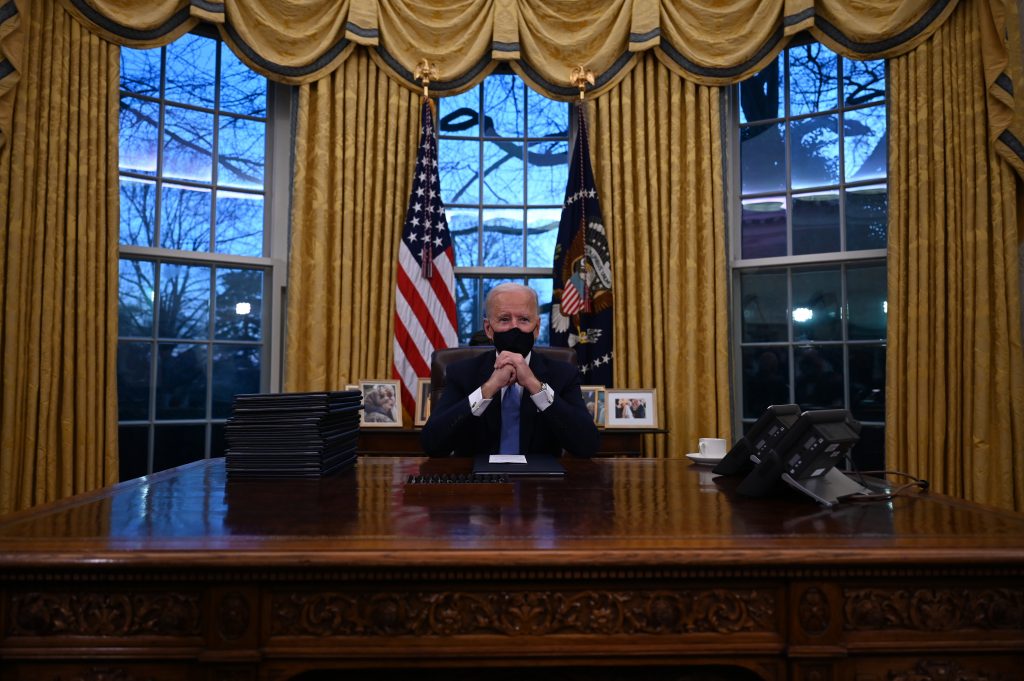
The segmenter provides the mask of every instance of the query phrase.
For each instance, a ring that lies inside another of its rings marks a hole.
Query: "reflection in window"
[[[224,452],[223,426],[235,393],[260,391],[265,339],[263,305],[265,284],[264,244],[268,83],[249,69],[218,38],[191,33],[162,49],[121,49],[120,166],[120,232],[118,382],[121,477],[126,479]],[[219,260],[221,254],[232,256],[230,261]]]
[[[742,424],[749,425],[770,404],[797,403],[804,409],[849,408],[868,434],[853,452],[856,460],[877,465],[883,461],[885,346],[887,319],[885,253],[888,217],[885,64],[882,60],[858,62],[840,57],[823,45],[811,43],[792,47],[735,89],[737,146],[739,153],[732,262],[738,296],[734,297],[738,364],[736,374]]]
[[[546,343],[551,290],[550,274],[568,173],[569,104],[551,100],[527,88],[517,75],[505,73],[488,76],[480,85],[464,93],[439,99],[439,159],[441,187],[449,227],[453,236],[456,262],[456,295],[460,342],[467,343],[473,332],[482,328],[483,301],[490,288],[503,281],[527,283],[538,291],[542,310],[541,344]]]

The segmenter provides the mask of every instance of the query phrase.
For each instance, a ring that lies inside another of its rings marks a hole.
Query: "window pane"
[[[568,141],[558,141],[531,143],[529,147],[527,173],[528,202],[533,205],[542,204],[561,205],[564,199],[568,177]]]
[[[210,458],[215,458],[224,457],[228,447],[225,435],[225,425],[222,423],[211,423]]]
[[[523,211],[519,209],[484,209],[483,214],[484,221],[483,230],[483,265],[487,267],[523,267]]]
[[[456,267],[470,267],[478,265],[479,261],[478,245],[479,241],[479,210],[475,208],[471,209],[463,208],[445,208],[446,217],[453,240],[456,263]]]
[[[210,183],[212,177],[213,115],[172,106],[167,106],[165,110],[164,177]]]
[[[844,399],[843,376],[842,377],[843,355],[842,347],[838,345],[796,348],[795,395],[796,402],[802,410],[842,408]]]
[[[527,284],[537,292],[538,296],[540,319],[540,330],[539,335],[536,340],[537,345],[545,346],[550,344],[550,320],[551,302],[553,283],[551,278],[535,278],[527,281]]]
[[[806,194],[793,197],[793,254],[799,254],[836,252],[840,250],[840,224],[838,192],[824,192],[815,194]]]
[[[527,211],[527,259],[526,266],[531,267],[552,267],[554,260],[554,250],[557,238],[562,209],[550,208],[548,209],[531,209]]]
[[[209,190],[184,187],[164,183],[161,195],[160,245],[165,248],[201,252],[210,252],[210,238],[211,196]]]
[[[886,111],[884,105],[849,112],[845,115],[844,132],[846,178],[848,182],[865,180],[884,179],[887,174],[887,154]]]
[[[747,199],[742,202],[741,246],[742,258],[746,259],[783,256],[787,254],[786,197],[772,197],[760,199]]]
[[[259,340],[261,336],[263,279],[263,272],[255,269],[238,269],[218,268],[216,273],[217,281],[215,312],[216,337],[220,339],[243,340]]]
[[[510,74],[500,74],[487,77],[483,82],[484,102],[484,123],[483,136],[488,137],[516,137],[520,138],[524,137],[523,121],[525,106],[525,85],[517,76]]]
[[[148,342],[130,342],[122,341],[118,343],[117,366],[118,410],[118,419],[122,421],[137,420],[147,420],[149,416],[149,405],[151,378],[152,343]]]
[[[839,179],[839,150],[838,117],[834,115],[813,117],[808,119],[790,122],[792,165],[792,188],[798,189],[838,183]]]
[[[166,96],[168,100],[209,108],[214,108],[217,40],[193,34],[185,34],[167,46],[167,69]]]
[[[205,458],[205,439],[206,427],[203,423],[198,425],[159,425],[155,427],[153,472],[157,472],[196,461]]]
[[[120,51],[120,88],[132,93],[153,96],[159,96],[160,84],[161,48],[145,49],[137,49],[122,47]]]
[[[128,245],[153,246],[154,242],[156,199],[156,183],[122,176],[120,180],[120,225],[119,243]]]
[[[886,355],[884,346],[852,345],[849,349],[850,407],[853,417],[859,420],[881,422],[885,420],[885,368]]]
[[[468,91],[451,97],[442,97],[438,99],[439,135],[453,135],[463,137],[478,137],[480,133],[479,120],[480,94],[481,86],[477,86]],[[457,158],[456,155],[449,158]],[[441,157],[446,156],[439,153]]]
[[[157,171],[159,108],[159,104],[131,97],[121,97],[119,115],[119,167],[121,171],[150,175],[155,175]]]
[[[219,253],[258,257],[263,255],[264,197],[260,194],[246,194],[228,191],[217,191],[215,251]]]
[[[198,344],[185,344],[159,343],[158,348],[156,403],[156,419],[197,419],[206,417],[207,355],[207,346]]]
[[[569,125],[569,106],[566,102],[562,102],[550,99],[527,87],[528,120],[529,136],[534,138],[551,136],[564,138],[568,137]]]
[[[740,131],[741,179],[742,193],[747,194],[785,190],[786,183],[784,124],[776,124],[744,127]]]
[[[842,340],[842,326],[841,303],[842,297],[840,272],[839,267],[825,269],[796,271],[792,273],[793,319],[793,339],[797,341]]]
[[[459,326],[459,344],[468,344],[473,333],[477,330],[483,328],[482,317],[482,304],[480,296],[480,279],[472,277],[462,276],[456,278],[456,296],[457,314]]]
[[[261,352],[259,347],[249,346],[216,344],[213,349],[212,418],[227,418],[231,416],[231,409],[235,394],[259,393],[260,389],[260,370]]]
[[[886,265],[881,264],[865,266],[848,266],[847,271],[847,295],[849,316],[848,327],[848,337],[852,340],[885,340],[887,332],[887,292]]]
[[[219,108],[223,111],[252,116],[265,117],[267,100],[267,82],[264,77],[254,72],[244,65],[225,43],[221,43],[222,75]]]
[[[220,117],[220,132],[218,152],[218,184],[251,189],[263,189],[264,182],[266,126],[264,122],[245,119],[225,115]]]
[[[844,97],[846,105],[855,106],[874,101],[883,101],[885,96],[885,60],[861,61],[843,60],[844,74]]]
[[[204,266],[188,266],[164,263],[160,268],[159,337],[164,338],[181,338],[204,339],[209,337],[210,269]]]
[[[787,302],[788,298],[787,276],[785,271],[753,272],[749,271],[741,274],[740,283],[742,314],[742,341],[749,342],[788,340]]]
[[[155,284],[154,263],[149,261],[121,258],[119,264],[118,336],[151,337],[153,333],[153,317]]]
[[[783,346],[763,347],[743,347],[743,418],[757,418],[771,405],[791,403],[789,381],[789,357],[787,348]]]
[[[777,58],[760,71],[739,84],[739,92],[740,124],[783,117],[785,99],[784,68],[785,52],[781,52]]]
[[[795,116],[838,108],[838,100],[837,55],[820,43],[813,43],[788,49],[790,68],[791,115]]]
[[[148,459],[148,436],[149,430],[148,426],[120,426],[118,430],[119,480],[123,481],[147,475]]]
[[[519,142],[503,141],[505,142],[484,142],[483,204],[522,204],[524,189],[523,143]]]
[[[439,139],[438,143],[439,165],[439,174],[443,201],[446,205],[459,204],[478,204],[480,199],[480,191],[478,177],[480,144],[476,141]]]
[[[886,186],[873,186],[850,189],[845,192],[846,210],[847,250],[883,249],[887,247],[887,222],[888,218],[887,191]]]

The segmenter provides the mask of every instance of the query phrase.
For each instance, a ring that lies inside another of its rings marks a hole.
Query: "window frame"
[[[212,349],[219,345],[246,345],[260,348],[259,391],[272,392],[281,390],[283,374],[284,307],[288,274],[287,257],[290,222],[289,205],[291,178],[290,162],[295,104],[295,88],[268,80],[264,143],[264,178],[262,190],[254,192],[263,198],[263,243],[261,256],[248,256],[208,251],[193,251],[118,243],[118,261],[129,259],[146,261],[161,265],[209,266],[211,274],[210,307],[212,329],[214,322],[212,304],[217,296],[215,272],[221,268],[259,270],[263,275],[261,305],[260,338],[256,341],[219,339],[212,333],[201,339],[172,339],[159,336],[158,318],[154,315],[152,330],[148,336],[122,336],[119,328],[117,342],[147,342],[151,347],[149,371],[147,418],[140,419],[118,419],[119,434],[122,427],[146,427],[146,475],[154,472],[157,426],[178,425],[205,425],[202,458],[224,455],[213,451],[215,427],[224,425],[227,417],[213,417],[213,352],[207,352],[205,371],[206,388],[204,418],[158,419],[156,415],[159,346],[175,340]],[[157,131],[158,172],[148,175],[118,169],[118,178],[135,178],[153,182],[158,189],[166,182],[177,186],[198,187],[215,193],[228,187],[213,181],[196,183],[164,176],[164,150],[166,89],[167,85],[166,57],[162,54],[159,92],[157,96],[144,95],[119,89],[119,97],[129,96],[158,104],[161,110]],[[220,68],[220,46],[228,47],[213,27],[201,24],[190,33],[217,40],[218,49],[217,64]],[[214,154],[219,147],[219,129],[214,126]],[[142,470],[141,461],[128,470]],[[158,316],[158,305],[154,302],[154,314]],[[210,224],[211,233],[215,234],[216,225]],[[157,281],[155,295],[159,298],[159,285]],[[166,52],[168,46],[154,48]],[[158,202],[153,210],[160,211]]]
[[[744,367],[743,350],[752,347],[785,347],[789,353],[787,390],[795,402],[798,352],[800,348],[820,346],[842,347],[843,407],[850,410],[851,394],[849,363],[849,349],[859,346],[887,348],[887,339],[849,339],[849,300],[847,286],[847,270],[851,266],[887,263],[887,248],[847,250],[847,229],[845,192],[851,188],[884,185],[888,194],[890,182],[887,171],[885,178],[848,181],[844,170],[836,182],[793,190],[791,136],[787,134],[785,140],[785,187],[779,191],[742,193],[741,126],[740,115],[740,98],[739,83],[724,90],[726,137],[723,151],[727,182],[726,201],[728,292],[730,303],[730,354],[732,397],[732,419],[734,439],[742,435],[758,416],[745,416]],[[816,267],[838,266],[841,298],[841,336],[835,340],[796,340],[793,331],[793,275]],[[744,342],[743,337],[743,305],[740,295],[742,274],[759,271],[785,273],[787,296],[786,304],[787,332],[785,340]],[[793,255],[793,196],[834,190],[839,196],[840,251]],[[784,196],[787,202],[786,219],[786,256],[742,258],[743,201],[749,198]],[[848,107],[840,95],[837,107],[795,116],[790,115],[790,68],[785,68],[785,106],[781,117],[757,120],[751,125],[772,125],[804,120],[832,112],[838,117],[841,138],[844,113],[884,104],[887,135],[889,130],[889,63],[885,62],[885,95],[883,101]],[[788,66],[788,50],[816,41],[807,36],[790,43],[783,51]],[[846,143],[839,145],[838,167],[845,168]],[[863,425],[884,428],[886,422],[860,419]],[[842,71],[838,70],[837,79],[842,86]],[[854,61],[837,54],[843,63]]]

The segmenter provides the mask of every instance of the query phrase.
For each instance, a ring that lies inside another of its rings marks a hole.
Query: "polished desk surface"
[[[0,519],[0,568],[56,568],[87,563],[96,567],[200,565],[216,566],[329,565],[495,565],[565,566],[578,564],[631,566],[850,565],[877,563],[927,565],[1024,565],[1024,514],[1004,512],[935,494],[910,494],[888,502],[850,503],[828,510],[801,496],[747,499],[734,494],[735,480],[713,476],[709,468],[674,459],[564,460],[568,473],[564,479],[525,479],[492,489],[476,490],[411,488],[405,479],[421,472],[468,472],[469,460],[367,457],[346,473],[321,479],[226,480],[223,459],[201,461]]]

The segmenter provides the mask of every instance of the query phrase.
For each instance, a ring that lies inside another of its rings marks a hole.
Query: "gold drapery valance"
[[[60,0],[63,5],[92,31],[115,43],[136,47],[165,45],[202,21],[212,22],[243,62],[271,79],[295,84],[310,83],[335,70],[357,44],[369,47],[373,58],[388,75],[410,89],[420,89],[413,72],[423,58],[437,65],[441,77],[430,85],[436,95],[461,93],[477,84],[501,62],[506,62],[538,92],[565,101],[578,95],[568,78],[572,68],[581,64],[595,72],[594,96],[613,88],[635,65],[639,53],[652,49],[663,64],[686,79],[703,85],[725,85],[745,79],[773,59],[794,35],[804,30],[843,56],[862,59],[886,58],[906,53],[932,34],[949,16],[960,0],[877,0],[868,4],[851,0],[741,0],[724,5],[714,0],[613,0],[609,2],[580,2],[576,0],[247,0],[156,0],[144,4],[131,0]],[[1016,19],[1016,0],[974,0],[984,4],[990,17],[983,56],[991,139],[1021,176],[1024,172],[1023,120],[1013,101],[1022,86],[1016,66],[1019,45],[1011,44],[1018,31],[1007,29]],[[31,0],[0,0],[0,146],[8,129],[10,100],[18,68],[18,8]]]

